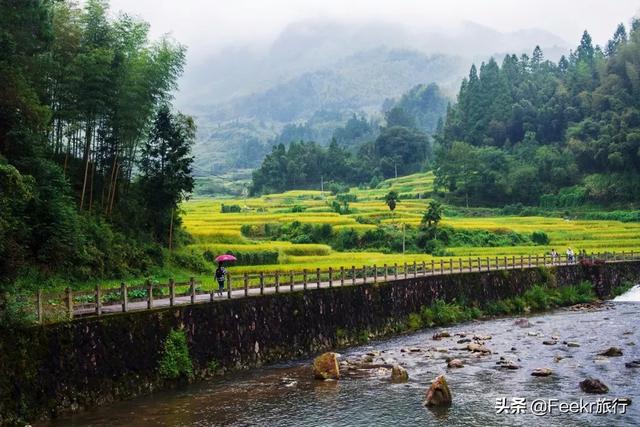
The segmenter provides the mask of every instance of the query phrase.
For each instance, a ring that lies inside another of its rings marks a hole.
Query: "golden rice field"
[[[356,217],[377,218],[386,223],[418,225],[429,200],[420,196],[432,190],[434,176],[429,172],[385,181],[378,189],[351,189],[359,200],[350,204],[351,214],[340,215],[332,211],[329,205],[333,198],[329,193],[323,194],[319,191],[293,191],[254,198],[232,200],[202,199],[191,200],[183,204],[183,221],[187,231],[195,237],[196,242],[185,249],[197,251],[209,250],[215,253],[234,251],[267,249],[279,251],[279,264],[264,266],[233,266],[233,272],[283,271],[335,267],[343,267],[429,261],[434,258],[427,254],[387,254],[372,252],[338,252],[325,245],[299,244],[277,241],[251,241],[242,235],[240,229],[243,224],[285,223],[295,221],[331,225],[335,228],[351,228],[362,231],[376,226],[356,222]],[[516,255],[542,255],[553,248],[563,253],[567,247],[588,252],[621,251],[640,251],[640,224],[614,221],[568,220],[559,218],[507,216],[470,218],[445,216],[443,224],[465,229],[506,230],[529,234],[534,231],[545,231],[550,238],[550,244],[545,246],[475,247],[449,247],[446,251],[458,257]],[[391,190],[397,191],[401,197],[393,216],[382,199]],[[242,207],[242,213],[220,213],[222,204]],[[291,212],[294,206],[302,207],[304,212]]]

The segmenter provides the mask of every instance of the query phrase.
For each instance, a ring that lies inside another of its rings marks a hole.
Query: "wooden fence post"
[[[150,280],[146,280],[147,294],[147,309],[149,309],[153,308],[153,289],[152,284]]]
[[[232,297],[232,278],[231,274],[227,273],[227,293],[228,299],[231,299]]]
[[[487,271],[490,271],[490,258],[488,257],[486,257],[487,269]]]
[[[477,257],[478,267],[478,271],[481,271],[482,267],[481,264],[481,258],[479,257]]]
[[[472,272],[473,270],[472,262],[471,257],[468,257],[468,266],[469,272]]]
[[[170,305],[171,307],[175,305],[175,281],[172,277],[169,280],[169,299]],[[213,300],[213,293],[214,291],[212,289],[211,296],[211,300]]]
[[[36,295],[36,307],[38,323],[43,324],[44,317],[43,312],[43,294],[42,289],[38,289]]]
[[[344,266],[341,266],[340,269],[340,286],[344,286],[345,282],[345,271]]]
[[[449,267],[450,273],[453,273],[453,260],[451,257],[449,260]]]
[[[351,269],[352,277],[352,284],[355,285],[356,283],[356,271],[355,266],[352,265]]]
[[[193,277],[191,277],[189,283],[190,287],[189,288],[190,294],[190,298],[191,304],[194,304],[195,302],[196,291],[195,288],[195,278]]]
[[[459,270],[459,272],[462,272],[463,270],[462,262],[462,258],[458,258]]]
[[[209,294],[210,296],[210,302],[213,302],[215,299],[215,295],[216,291],[215,287],[216,283],[215,279]],[[170,289],[171,287],[171,280],[170,282]],[[174,286],[175,288],[175,283]],[[171,303],[170,305],[172,305]]]
[[[329,274],[329,286],[330,288],[333,287],[333,271],[332,267],[329,267],[328,276]]]
[[[260,295],[264,295],[264,272],[260,272],[259,276],[260,286]]]
[[[444,263],[443,259],[440,259],[439,264],[440,274],[444,274]]]
[[[279,293],[280,281],[279,273],[277,270],[275,273],[275,293]]]
[[[396,263],[394,263],[394,276],[395,280],[398,280],[398,264]]]
[[[363,265],[363,284],[366,284],[367,282],[367,274],[366,265]]]
[[[99,317],[102,313],[102,309],[101,292],[100,285],[96,283],[95,293],[96,309],[96,313]]]
[[[320,270],[318,267],[316,270],[316,286],[319,290],[321,283],[321,275]]]
[[[307,288],[307,269],[304,269],[303,272],[303,289],[306,290]]]
[[[66,300],[66,305],[68,317],[69,320],[72,320],[74,316],[73,299],[73,293],[70,287],[65,288]]]
[[[294,289],[294,274],[293,270],[290,270],[290,274],[289,272],[290,278],[290,291],[293,291]]]
[[[121,290],[122,306],[122,311],[127,313],[128,309],[128,292],[126,284],[122,281],[120,285]]]
[[[408,266],[406,262],[404,262],[404,278],[407,279],[408,277]]]
[[[244,273],[243,277],[244,293],[245,297],[248,296],[249,286],[249,278],[247,273]]]
[[[388,280],[388,266],[385,262],[383,269],[384,267],[384,281],[387,282]]]
[[[374,263],[373,268],[373,282],[376,283],[377,283],[377,279],[378,273],[377,267]]]
[[[416,276],[417,278],[417,263],[414,259],[413,266],[414,279]]]
[[[427,275],[426,268],[426,262],[424,261],[422,261],[422,276],[426,276]]]
[[[530,268],[532,265],[532,258],[530,253],[528,256],[528,267]]]

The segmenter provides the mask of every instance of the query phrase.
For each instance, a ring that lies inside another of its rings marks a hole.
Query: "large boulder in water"
[[[609,391],[608,387],[598,379],[588,378],[580,382],[580,387],[584,392],[594,394],[604,394]]]
[[[446,380],[444,375],[440,375],[434,379],[429,389],[426,394],[425,403],[426,406],[450,406],[452,402],[452,397]]]
[[[623,350],[618,347],[613,346],[607,349],[598,354],[602,356],[613,357],[618,357],[623,355]]]
[[[396,363],[392,368],[391,377],[392,382],[398,383],[407,382],[409,378],[408,371]]]
[[[340,372],[338,360],[338,354],[331,352],[327,352],[315,358],[313,364],[313,372],[316,379],[324,380],[331,379],[336,380],[340,378]]]

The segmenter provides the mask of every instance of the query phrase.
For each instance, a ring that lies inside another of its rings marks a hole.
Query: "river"
[[[529,327],[518,326],[513,318],[471,322],[446,328],[452,337],[436,341],[431,336],[444,328],[436,328],[343,350],[342,359],[357,359],[368,353],[376,354],[375,362],[400,363],[409,371],[410,381],[404,384],[391,384],[386,371],[372,371],[371,375],[325,382],[312,380],[311,359],[271,366],[195,384],[179,390],[163,392],[56,420],[50,426],[201,426],[226,425],[299,426],[392,426],[399,425],[498,426],[540,425],[549,426],[591,425],[604,426],[640,425],[640,368],[626,368],[625,363],[640,359],[640,333],[637,328],[640,320],[640,287],[636,287],[600,308],[574,311],[566,309],[529,317]],[[592,402],[604,398],[632,398],[625,414],[560,414],[556,409],[552,415],[540,416],[531,413],[531,404],[537,399],[555,399],[559,402]],[[453,396],[453,405],[449,409],[434,411],[423,406],[424,395],[433,379],[444,372]],[[492,336],[484,342],[494,353],[478,357],[461,348],[467,344],[457,343],[462,334]],[[588,377],[598,378],[610,388],[607,395],[586,394],[580,390],[579,382]],[[498,413],[497,404],[503,397],[509,412],[519,410],[518,398],[526,399],[525,414]],[[612,346],[620,347],[624,354],[620,357],[605,357],[597,354]],[[446,357],[460,358],[466,363],[462,369],[447,369]],[[497,363],[501,357],[514,361],[521,367],[515,370],[501,368]],[[554,373],[548,377],[533,377],[531,371],[548,366]],[[558,342],[553,345],[542,344],[555,336]],[[575,342],[579,347],[568,346],[562,342]]]

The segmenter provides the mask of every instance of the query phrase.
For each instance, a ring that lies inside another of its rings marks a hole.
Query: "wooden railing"
[[[553,258],[549,255],[530,255],[434,259],[428,262],[417,262],[388,265],[369,265],[334,268],[296,271],[280,271],[264,273],[236,275],[228,274],[221,294],[216,283],[208,289],[193,278],[186,282],[176,282],[172,279],[162,284],[149,281],[142,285],[128,285],[121,283],[119,287],[106,288],[98,285],[92,290],[74,291],[68,288],[63,294],[38,291],[33,301],[26,301],[26,307],[34,306],[38,323],[46,323],[86,316],[99,316],[111,313],[145,310],[161,307],[189,304],[275,293],[367,284],[434,275],[526,268],[541,266],[569,265],[584,260],[591,262],[615,262],[640,260],[640,252],[620,252],[598,253],[583,256],[577,255],[571,260],[564,254]]]

